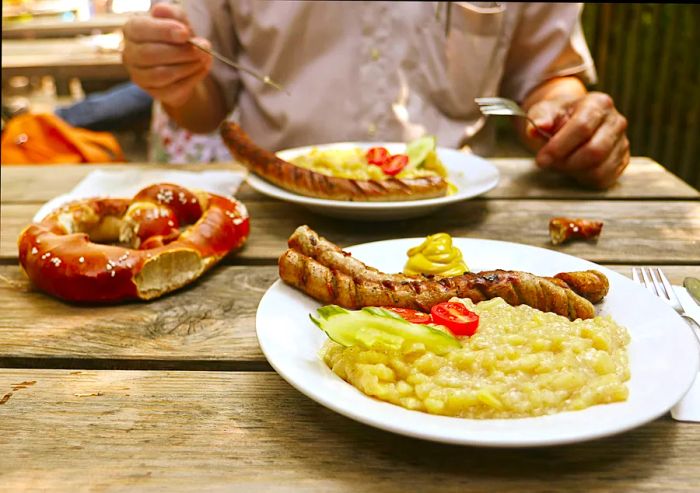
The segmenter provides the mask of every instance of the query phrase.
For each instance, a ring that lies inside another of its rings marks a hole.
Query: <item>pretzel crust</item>
[[[52,212],[39,223],[32,223],[23,230],[18,239],[20,265],[36,287],[58,298],[73,302],[107,303],[136,299],[153,299],[193,282],[228,254],[242,246],[249,235],[250,222],[246,207],[239,201],[204,192],[193,192],[177,185],[159,184],[142,189],[133,199],[111,198],[92,198],[70,203]]]

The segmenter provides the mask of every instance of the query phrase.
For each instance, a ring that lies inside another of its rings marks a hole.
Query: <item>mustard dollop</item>
[[[409,258],[406,263],[404,269],[404,274],[409,275],[430,274],[444,276],[453,276],[460,275],[469,270],[463,259],[462,252],[457,248],[453,246],[452,239],[450,235],[446,233],[439,233],[428,236],[421,245],[408,250],[407,254]]]

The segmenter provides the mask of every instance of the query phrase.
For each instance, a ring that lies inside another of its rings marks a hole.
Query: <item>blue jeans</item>
[[[70,106],[55,110],[55,114],[71,125],[77,127],[98,131],[108,131],[122,128],[132,120],[146,118],[150,118],[151,110],[153,101],[150,95],[131,82],[127,82],[118,85],[106,91],[89,95],[84,100]]]

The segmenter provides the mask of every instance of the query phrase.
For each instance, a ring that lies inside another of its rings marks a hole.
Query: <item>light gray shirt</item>
[[[500,95],[520,101],[536,86],[549,78],[566,75],[578,76],[587,83],[595,82],[595,71],[580,25],[581,4],[466,2],[374,2],[222,0],[190,0],[184,4],[194,31],[200,36],[208,38],[219,52],[281,83],[292,95],[282,93],[252,77],[215,61],[211,72],[225,94],[227,109],[257,143],[271,150],[336,141],[406,141],[426,133],[436,135],[440,146],[457,148],[467,144],[486,154],[491,135],[474,101],[474,97]]]

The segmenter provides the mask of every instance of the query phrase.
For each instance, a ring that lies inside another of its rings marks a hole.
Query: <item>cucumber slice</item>
[[[430,326],[410,323],[395,313],[378,307],[366,307],[358,311],[350,311],[336,305],[328,305],[317,310],[318,317],[310,316],[311,320],[335,342],[343,346],[351,346],[358,345],[366,348],[400,350],[404,342],[419,342],[425,345],[426,350],[439,354],[444,354],[452,349],[461,347],[460,342],[452,335]]]
[[[423,163],[430,152],[436,150],[436,137],[429,135],[427,135],[412,141],[406,145],[406,153],[409,159],[409,166],[416,167]]]

